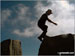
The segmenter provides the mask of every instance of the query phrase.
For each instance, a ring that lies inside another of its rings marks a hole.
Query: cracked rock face
[[[1,55],[20,55],[21,56],[22,55],[21,42],[18,40],[11,40],[10,39],[3,41],[1,44]]]
[[[46,36],[44,40],[43,41],[40,46],[38,55],[60,55],[57,53],[62,52],[74,52],[74,34],[64,34],[62,35],[54,36],[52,37]]]

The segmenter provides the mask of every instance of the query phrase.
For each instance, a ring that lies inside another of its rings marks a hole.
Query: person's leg
[[[38,38],[41,42],[46,35],[48,26],[44,25],[44,26],[40,28],[44,31],[43,32]]]
[[[45,25],[44,29],[43,30],[43,34],[42,32],[43,39],[46,35],[48,26]]]

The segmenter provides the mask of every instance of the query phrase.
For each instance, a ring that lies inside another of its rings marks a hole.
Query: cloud
[[[31,18],[31,15],[33,13],[29,12],[29,9],[31,9],[28,7],[22,4],[19,4],[16,6],[18,8],[18,10],[14,9],[17,15],[16,17],[17,19],[14,20],[14,19],[12,23],[14,25],[16,24],[16,26],[20,26],[22,28],[22,30],[18,28],[17,29],[14,29],[13,33],[20,36],[23,36],[23,37],[32,37],[32,36],[39,34],[40,31],[38,31],[39,30],[37,26],[37,23],[36,20],[31,20],[32,18]],[[19,23],[20,25],[17,25]],[[13,23],[13,22],[15,22]],[[26,26],[24,27],[24,26]],[[22,31],[22,30],[24,30]]]
[[[31,29],[25,29],[24,32],[22,32],[18,29],[19,30],[15,30],[14,33],[20,36],[24,36],[29,37],[33,35],[33,33],[29,30]]]
[[[30,8],[26,6],[23,4],[17,4],[17,5],[12,7],[12,11],[11,9],[8,9],[2,10],[2,22],[0,22],[4,24],[2,25],[5,25],[7,21],[9,27],[9,24],[12,26],[11,33],[14,34],[25,37],[30,37],[36,34],[37,33],[36,30],[38,28],[34,27],[36,26],[35,23],[36,21],[33,20],[32,22],[31,17],[31,13],[29,11]],[[13,16],[14,16],[14,17],[13,18]],[[9,18],[10,17],[12,18]],[[36,32],[36,33],[35,34],[35,32]]]
[[[4,22],[7,21],[10,16],[11,16],[12,12],[11,10],[7,9],[6,10],[2,10],[1,13],[1,24],[3,27]]]
[[[46,6],[43,5],[45,4],[41,2],[37,2],[36,8],[35,6],[37,12],[36,13],[38,14],[37,17],[41,17],[39,16],[43,14],[41,13],[44,13],[47,9],[51,9],[53,11],[53,15],[51,15],[48,17],[52,19],[50,20],[52,20],[57,23],[58,23],[58,26],[55,26],[51,24],[48,22],[45,24],[48,25],[48,31],[47,35],[52,36],[61,34],[70,33],[74,33],[74,4],[70,4],[68,0],[58,1],[54,0],[56,1],[51,1],[49,0],[47,1],[48,5]]]
[[[41,31],[38,28],[33,20],[33,22],[32,21],[30,25],[32,26],[23,30],[22,32],[20,29],[15,29],[13,32],[15,34],[19,35],[19,36],[22,36],[22,37],[31,37],[37,35],[37,34],[40,34]],[[39,31],[38,30],[39,30]]]
[[[12,31],[12,34],[17,34],[15,35],[26,37],[30,37],[38,35],[40,35],[42,32],[40,28],[38,28],[37,24],[40,17],[43,13],[46,13],[44,12],[48,9],[52,9],[53,13],[53,15],[51,15],[48,17],[52,19],[50,20],[52,20],[57,23],[58,23],[58,26],[54,26],[54,25],[48,22],[45,24],[48,25],[48,31],[47,35],[52,36],[61,34],[70,33],[74,33],[74,4],[71,4],[67,1],[69,0],[58,1],[54,0],[56,1],[50,0],[52,1],[48,0],[46,1],[47,5],[46,6],[43,4],[46,4],[41,1],[38,1],[34,8],[32,8],[36,10],[34,12],[36,13],[35,16],[37,19],[35,20],[31,20],[34,19],[30,16],[35,15],[31,12],[30,11],[30,7],[26,6],[23,4],[16,4],[18,5],[11,7],[14,9],[12,11],[9,9],[10,10],[5,10],[5,12],[2,11],[2,14],[7,16],[4,16],[4,19],[5,17],[4,21],[8,20],[9,22],[7,23],[11,22],[9,23],[14,27],[13,31],[11,28]],[[12,14],[15,14],[15,17],[11,20],[8,19],[9,16],[12,16],[11,13],[12,12],[15,12]]]
[[[29,21],[29,17],[30,13],[27,11],[29,11],[29,7],[28,7],[23,4],[19,4],[13,7],[14,11],[16,14],[16,16],[12,23],[13,25],[16,24],[21,23],[19,24],[24,24],[28,22]],[[13,24],[13,22],[14,22],[14,23]]]

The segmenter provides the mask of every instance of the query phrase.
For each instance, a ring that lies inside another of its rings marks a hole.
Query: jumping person
[[[50,23],[54,23],[52,24],[56,25],[58,24],[52,21],[47,17],[51,14],[52,14],[52,10],[48,9],[46,12],[46,13],[43,14],[38,22],[38,24],[39,28],[44,32],[37,38],[41,41],[43,41],[43,40],[46,35],[48,26],[46,25],[45,24],[47,19]]]

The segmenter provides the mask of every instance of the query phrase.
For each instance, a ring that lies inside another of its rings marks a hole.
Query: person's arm
[[[55,25],[56,25],[58,24],[54,22],[49,19],[47,20]]]

